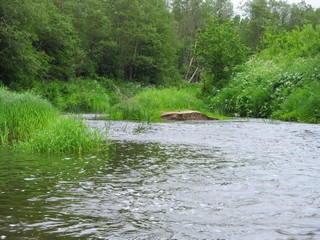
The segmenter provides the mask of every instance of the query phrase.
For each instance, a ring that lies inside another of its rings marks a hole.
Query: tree
[[[268,23],[271,18],[271,13],[267,0],[250,0],[245,3],[245,10],[247,14],[248,21],[246,21],[247,25],[244,32],[245,36],[245,41],[252,51],[254,51],[257,49],[265,30],[267,27]]]
[[[6,85],[11,85],[17,83],[21,86],[27,87],[33,79],[44,79],[42,78],[52,79],[56,78],[67,79],[73,76],[77,66],[78,52],[79,48],[77,35],[69,19],[60,13],[54,4],[48,0],[2,0],[0,3],[0,16],[1,20],[0,25],[0,55],[0,77]]]
[[[291,31],[282,31],[281,34],[275,34],[271,29],[267,31],[264,37],[265,49],[260,53],[260,57],[267,59],[271,59],[276,58],[280,56],[285,57],[288,59],[295,59],[301,57],[313,58],[320,53],[320,45],[319,41],[320,35],[320,25],[314,28],[311,24],[307,24],[301,28],[297,28]]]
[[[191,81],[195,79],[199,76],[199,64],[196,60],[194,54],[196,50],[197,46],[196,41],[196,36],[198,31],[203,29],[205,24],[205,19],[209,16],[214,16],[220,18],[230,18],[233,14],[233,7],[230,0],[210,0],[206,1],[200,0],[174,0],[172,3],[172,11],[178,24],[178,36],[180,41],[178,62],[180,70],[183,75],[185,80]]]
[[[244,4],[244,9],[246,13],[246,17],[240,20],[238,26],[239,32],[244,43],[251,49],[252,53],[259,49],[264,48],[261,44],[261,40],[262,40],[266,31],[271,29],[275,32],[290,31],[298,27],[302,27],[307,24],[312,24],[315,28],[320,22],[320,10],[314,10],[311,5],[306,4],[303,0],[297,4],[288,4],[287,1],[277,0],[247,0]]]
[[[289,21],[288,26],[289,24],[289,29],[291,30],[298,26],[301,27],[306,24],[312,24],[315,26],[318,24],[320,19],[317,17],[313,19],[316,14],[316,13],[311,5],[307,4],[303,1],[299,2],[301,3],[296,4],[292,4],[291,8]]]
[[[272,25],[282,29],[286,29],[289,21],[291,8],[291,5],[289,4],[285,1],[273,0],[269,0],[268,5],[268,6],[270,10],[270,14],[269,25]]]
[[[109,50],[114,54],[107,63],[111,66],[112,74],[118,78],[129,80],[139,81],[149,83],[158,83],[164,79],[174,78],[176,67],[176,47],[177,41],[174,29],[174,21],[167,7],[166,1],[162,0],[134,0],[130,1],[120,0],[116,1],[110,0],[106,0],[112,31],[111,35],[116,44]]]
[[[83,51],[81,59],[79,61],[80,68],[78,70],[77,75],[91,75],[97,73],[100,75],[108,75],[111,71],[108,63],[110,58],[115,57],[110,55],[111,49],[115,44],[115,42],[111,36],[111,27],[106,4],[100,0],[88,0],[84,1],[72,0],[67,1],[63,0],[55,0],[55,4],[63,14],[67,15],[71,18],[73,25],[77,31],[81,45],[82,51]]]
[[[38,76],[40,77],[47,73],[48,68],[47,64],[48,60],[45,54],[36,50],[33,46],[33,42],[37,40],[37,36],[33,30],[31,24],[27,22],[26,14],[30,14],[33,15],[27,5],[27,1],[22,1],[19,5],[19,1],[2,0],[0,4],[0,60],[0,78],[4,84],[9,85],[16,81],[22,82],[31,77]]]
[[[212,85],[215,87],[220,88],[228,81],[235,66],[241,64],[245,59],[247,48],[242,44],[239,36],[236,31],[232,20],[223,19],[225,20],[212,17],[207,20],[205,30],[199,34],[197,38],[198,42],[198,60],[202,63],[204,71],[203,75],[205,87],[203,88],[207,89]]]

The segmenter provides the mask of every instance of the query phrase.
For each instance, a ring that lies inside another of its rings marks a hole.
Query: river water
[[[111,141],[110,149],[105,153],[78,155],[42,155],[14,152],[4,149],[0,150],[0,239],[178,239],[248,240],[265,239],[320,239],[320,125],[288,123],[274,121],[237,119],[225,121],[161,123],[153,124],[126,122],[89,121],[90,126],[108,130]]]

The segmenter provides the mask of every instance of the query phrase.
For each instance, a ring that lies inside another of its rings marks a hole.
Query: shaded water
[[[112,122],[90,121],[92,127],[108,127],[112,145],[109,151],[98,155],[67,156],[28,155],[0,149],[0,238],[11,239],[320,239],[320,125],[286,123],[255,120],[231,120],[231,121],[146,124],[127,122]]]

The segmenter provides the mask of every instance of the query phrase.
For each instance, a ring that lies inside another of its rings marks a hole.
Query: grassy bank
[[[213,117],[218,115],[211,113],[200,97],[201,92],[201,88],[199,84],[191,84],[181,83],[181,85],[176,87],[168,87],[142,86],[136,83],[121,81],[111,80],[107,78],[98,78],[96,79],[75,79],[69,82],[54,81],[52,82],[43,82],[39,81],[34,83],[32,91],[42,96],[47,99],[56,107],[63,112],[82,113],[106,113],[110,115],[109,119],[118,120],[125,120],[148,121],[154,122],[161,121],[160,117],[163,112],[170,111],[188,110],[188,109],[201,111]]]
[[[200,85],[196,84],[191,84],[178,87],[162,88],[150,88],[140,92],[133,97],[122,101],[111,108],[110,117],[111,119],[120,120],[134,120],[154,122],[161,121],[161,114],[168,111],[195,110],[197,110],[205,113],[212,117],[217,117],[217,115],[210,112],[206,105],[204,103],[199,97],[201,90]]]
[[[0,87],[0,144],[3,146],[10,146],[14,148],[32,151],[45,152],[56,152],[87,151],[95,149],[103,148],[105,144],[105,139],[103,135],[96,131],[91,131],[87,125],[85,125],[83,121],[71,118],[67,118],[61,117],[59,112],[52,104],[38,96],[28,93],[20,94],[8,91],[9,90]]]
[[[1,144],[6,145],[21,141],[26,141],[30,139],[36,131],[43,130],[48,127],[51,121],[59,117],[59,112],[47,101],[40,98],[29,93],[23,94],[19,94],[11,92],[3,88],[0,88],[0,130]]]
[[[270,118],[292,121],[316,123],[320,122],[319,98],[320,92],[320,68],[319,70],[320,57],[300,58],[290,61],[286,58],[266,59],[257,56],[241,66],[241,71],[234,76],[224,88],[220,89],[213,88],[206,92],[202,92],[201,84],[191,84],[183,83],[174,87],[166,87],[142,86],[134,83],[110,80],[106,78],[88,79],[78,79],[68,82],[55,81],[51,82],[34,82],[32,91],[44,97],[61,111],[77,113],[109,113],[108,119],[119,120],[129,120],[155,122],[162,121],[160,117],[163,112],[187,110],[197,110],[215,118],[226,119],[220,115],[247,117]],[[25,120],[12,124],[17,127],[8,134],[3,134],[1,142],[6,142],[14,140],[14,134],[19,135],[22,140],[30,137],[28,131],[34,131],[27,126],[37,126],[33,123],[29,123]],[[51,106],[43,106],[43,109],[51,109],[49,114],[36,113],[43,116],[41,121],[45,121],[47,116],[51,120],[50,114],[58,111]],[[22,105],[20,110],[13,110],[19,108],[19,104],[10,110],[19,112],[17,116],[25,111],[28,107]],[[27,92],[24,97],[29,99],[21,101],[26,104],[36,97]],[[8,100],[13,97],[3,97]],[[37,100],[27,106],[32,106]],[[29,130],[24,132],[23,127]]]
[[[51,122],[47,128],[41,131],[36,131],[29,140],[18,144],[15,148],[36,152],[45,152],[49,153],[60,152],[77,152],[81,153],[82,152],[102,150],[106,147],[106,138],[102,134],[102,133],[96,130],[90,130],[83,120],[77,119],[70,117],[61,117]]]
[[[33,84],[32,91],[37,94],[48,100],[57,108],[62,112],[75,113],[108,113],[111,107],[122,99],[132,97],[137,92],[141,90],[141,86],[137,84],[129,83],[122,81],[114,81],[107,78],[85,79],[79,78],[68,82],[60,81],[53,81],[49,82],[45,81],[35,81]]]

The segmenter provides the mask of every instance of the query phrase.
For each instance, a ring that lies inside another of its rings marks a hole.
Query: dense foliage
[[[6,85],[12,86],[16,84],[29,87],[31,79],[68,80],[75,76],[85,76],[100,75],[129,80],[133,80],[151,83],[156,83],[177,80],[177,70],[175,66],[177,38],[175,36],[175,26],[173,17],[169,12],[165,1],[154,0],[114,1],[102,1],[98,0],[82,1],[73,0],[67,1],[32,0],[14,1],[5,0],[0,3],[1,34],[0,51],[1,55],[0,66],[1,72],[0,77]]]
[[[213,107],[225,114],[256,117],[274,117],[291,120],[319,122],[319,107],[317,95],[312,94],[318,90],[318,69],[320,9],[316,9],[302,1],[295,5],[282,0],[247,0],[243,2],[241,16],[234,11],[230,0],[105,0],[68,0],[1,0],[0,5],[0,80],[3,85],[19,91],[31,90],[41,95],[50,101],[62,111],[83,112],[110,112],[114,105],[129,97],[119,91],[118,82],[129,84],[178,86],[182,80],[203,83],[203,93],[198,95],[204,97],[208,109]],[[300,98],[305,98],[302,104],[298,103]]]
[[[235,66],[240,64],[244,61],[246,54],[246,47],[241,43],[239,35],[236,32],[233,26],[233,22],[230,20],[213,18],[209,18],[206,24],[205,32],[198,34],[198,41],[199,47],[198,54],[199,60],[202,64],[204,69],[204,90],[207,90],[211,85],[219,88],[223,87],[224,83],[228,81]]]
[[[320,43],[312,39],[319,39],[319,30],[307,25],[302,29],[284,33],[272,39],[267,39],[268,47],[259,54],[242,66],[242,71],[234,76],[227,86],[220,91],[216,91],[213,98],[210,95],[208,98],[213,107],[224,113],[235,114],[240,116],[253,117],[262,117],[266,118],[275,117],[285,120],[289,120],[311,122],[320,122],[320,68],[319,70],[320,58],[319,52],[320,47]]]

